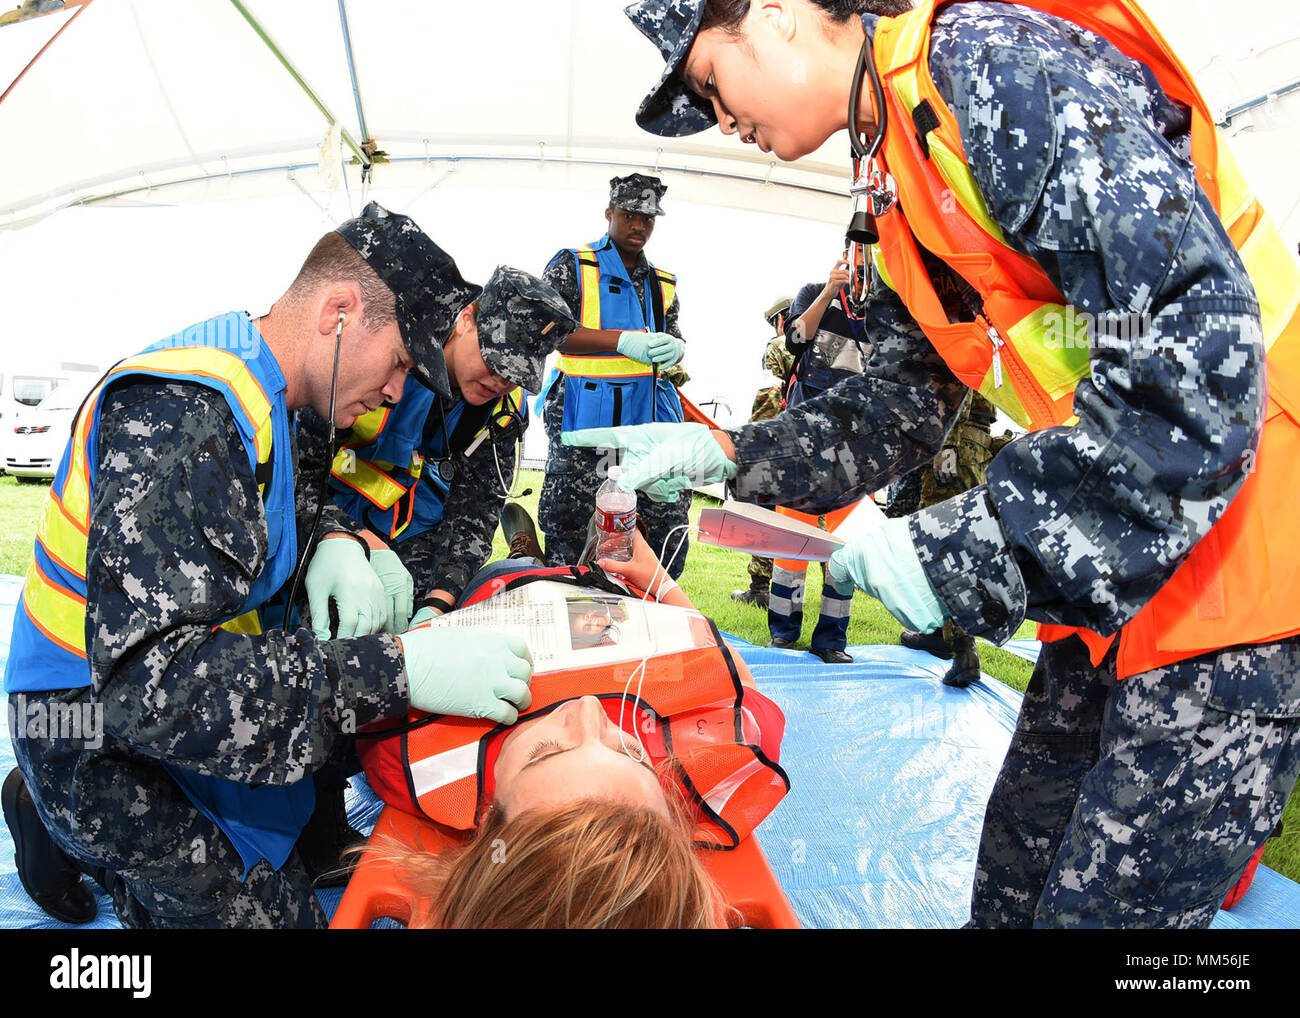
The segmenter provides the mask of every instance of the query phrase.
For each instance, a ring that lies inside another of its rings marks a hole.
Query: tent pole
[[[89,4],[90,0],[86,0],[73,15],[69,18],[24,67],[0,96],[0,104],[4,101],[18,83],[54,42],[84,11]]]
[[[338,123],[344,141],[360,161],[363,167],[368,170],[372,163],[372,159],[323,103],[261,25],[252,15],[241,0],[231,0],[232,5],[245,19],[263,42],[324,116],[331,127]]]
[[[356,73],[344,0],[338,0],[340,18],[349,72],[351,80],[356,108],[363,144],[372,142],[365,120],[361,98],[359,92],[359,85]]]

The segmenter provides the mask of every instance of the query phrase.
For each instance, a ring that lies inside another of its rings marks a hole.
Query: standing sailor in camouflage
[[[1300,267],[1243,182],[1194,82],[1131,0],[1026,3],[865,0],[847,17],[841,0],[641,0],[627,13],[658,46],[668,67],[637,115],[644,129],[674,137],[717,126],[786,160],[798,159],[849,127],[864,191],[853,226],[877,235],[881,279],[894,291],[870,302],[867,326],[876,350],[865,372],[775,419],[720,433],[688,424],[597,430],[568,441],[624,449],[623,481],[658,497],[726,478],[740,500],[824,510],[869,493],[937,455],[970,387],[1029,429],[989,465],[986,484],[864,534],[833,556],[832,569],[881,600],[908,627],[928,632],[950,618],[966,632],[1003,643],[1027,616],[1045,624],[1043,648],[985,818],[972,899],[973,925],[1204,927],[1280,814],[1300,767],[1300,545],[1287,534],[1300,442]]]
[[[562,297],[581,325],[561,348],[556,371],[548,381],[542,415],[549,442],[547,467],[539,504],[539,522],[545,533],[547,557],[553,564],[577,563],[586,542],[597,489],[605,480],[604,468],[612,461],[593,452],[562,445],[561,434],[584,428],[683,420],[680,397],[663,373],[681,361],[685,348],[678,325],[679,308],[675,276],[650,264],[643,251],[653,231],[667,187],[658,178],[636,173],[611,179],[606,234],[590,245],[558,252],[547,265],[544,278]],[[649,542],[675,580],[684,568],[689,545],[684,528],[668,534],[687,522],[691,496],[688,490],[667,504],[641,500],[637,509]]]
[[[284,296],[259,320],[235,312],[192,326],[112,368],[85,402],[54,480],[16,617],[4,681],[11,705],[22,700],[21,717],[77,709],[99,721],[79,737],[32,725],[12,731],[18,767],[4,783],[4,813],[14,836],[19,876],[38,903],[63,909],[87,904],[75,870],[88,872],[110,893],[122,924],[133,927],[323,927],[326,922],[294,844],[315,803],[312,775],[359,726],[406,715],[409,708],[512,722],[530,702],[531,663],[523,641],[496,634],[447,629],[390,635],[386,592],[342,514],[323,506],[326,538],[311,544],[312,522],[295,512],[295,469],[290,412],[308,405],[340,427],[401,394],[408,370],[444,397],[450,391],[440,351],[458,312],[474,295],[450,258],[409,219],[370,203],[361,215],[320,240]],[[321,641],[310,628],[280,627],[267,607],[310,553],[307,581],[340,605],[359,598],[352,638]]]
[[[985,483],[985,472],[990,462],[1006,441],[992,439],[990,428],[996,417],[995,407],[978,392],[970,392],[956,423],[950,431],[939,454],[920,471],[920,502],[918,508],[932,506]],[[944,684],[962,688],[980,679],[980,661],[974,638],[960,631],[950,618],[940,628],[926,634],[904,629],[899,642],[909,648],[922,650],[953,663],[943,678]]]
[[[834,264],[825,283],[813,282],[802,287],[794,298],[786,328],[786,346],[796,358],[786,402],[787,408],[798,406],[864,369],[873,351],[865,332],[863,315],[854,313],[848,295],[851,273],[846,251]],[[808,561],[777,559],[774,564],[768,610],[770,647],[793,648],[801,638]],[[810,639],[810,651],[827,663],[848,664],[854,660],[846,651],[853,590],[837,590],[824,566],[818,619]],[[777,512],[832,532],[853,512],[856,501],[825,514],[806,514],[785,506],[777,506]]]
[[[750,422],[769,419],[778,415],[784,408],[784,394],[796,360],[786,347],[784,334],[786,314],[792,302],[791,298],[785,297],[773,304],[765,314],[765,320],[777,332],[766,344],[762,360],[763,369],[775,380],[773,384],[761,389],[756,393],[751,410]],[[732,591],[733,601],[767,608],[773,565],[772,559],[752,555],[747,569],[751,583],[748,589]]]
[[[452,610],[467,582],[490,558],[493,538],[515,468],[516,444],[526,426],[525,393],[541,390],[543,361],[577,326],[563,301],[549,285],[521,270],[500,265],[477,297],[459,310],[443,351],[451,394],[444,398],[409,376],[400,401],[365,413],[328,450],[326,422],[310,411],[303,412],[302,471],[314,482],[330,459],[332,500],[358,525],[371,548],[371,562],[387,561],[399,582],[392,585],[395,598],[412,589],[399,609],[397,631],[404,631],[413,611],[417,622]]]

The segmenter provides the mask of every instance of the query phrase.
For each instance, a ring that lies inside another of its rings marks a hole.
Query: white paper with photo
[[[643,659],[648,656],[691,649],[699,645],[691,626],[691,617],[700,617],[699,612],[593,589],[539,580],[502,593],[434,620],[430,625],[478,628],[517,635],[527,641],[536,673]]]

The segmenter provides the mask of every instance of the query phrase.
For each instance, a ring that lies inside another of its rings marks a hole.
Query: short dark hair
[[[895,16],[911,10],[913,6],[911,0],[808,0],[817,7],[834,23],[843,23],[860,14],[873,14],[881,16]],[[716,27],[734,34],[749,12],[752,0],[707,0],[699,32]]]
[[[291,303],[299,303],[323,286],[338,281],[347,280],[357,283],[363,304],[362,325],[371,332],[387,326],[396,319],[395,298],[393,293],[350,243],[336,231],[323,236],[312,249],[285,295]]]

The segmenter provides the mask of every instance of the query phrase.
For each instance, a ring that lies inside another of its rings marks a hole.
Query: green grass
[[[49,488],[48,483],[21,483],[13,476],[0,477],[0,574],[25,575],[35,536],[36,530]]]
[[[687,567],[679,582],[701,610],[713,617],[720,629],[762,646],[768,642],[765,612],[731,601],[730,591],[748,586],[747,557],[693,541]],[[48,485],[19,484],[12,476],[0,478],[0,573],[24,575]],[[854,598],[848,637],[850,645],[897,643],[901,627],[879,602],[860,592]],[[1293,792],[1284,813],[1285,836],[1271,840],[1263,858],[1266,865],[1300,883],[1300,793]],[[984,672],[1023,693],[1033,666],[1019,657],[981,642],[979,649]],[[804,647],[816,621],[820,599],[819,565],[809,566],[808,599],[805,608],[805,636],[799,645]],[[533,494],[520,500],[535,518],[542,476],[538,471],[522,471],[517,488],[533,487]],[[508,548],[498,529],[495,539],[493,559],[504,557]],[[709,502],[697,497],[692,508],[692,520],[697,522],[700,509]],[[1032,637],[1032,625],[1027,624],[1015,635]]]

